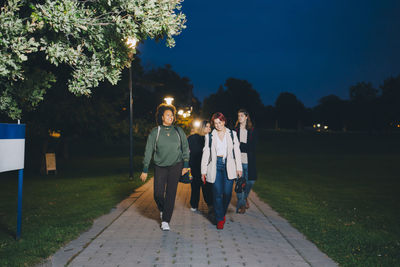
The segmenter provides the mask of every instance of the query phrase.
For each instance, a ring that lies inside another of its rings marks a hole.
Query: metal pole
[[[23,178],[23,169],[21,169],[20,171],[19,169],[19,173],[18,192],[18,197],[17,216],[17,226],[16,239],[19,240],[21,235],[21,226],[22,208],[22,196]]]
[[[132,83],[132,61],[131,64],[129,68],[129,89],[130,95],[129,99],[130,119],[130,132],[129,130],[130,138],[130,158],[129,156],[130,166],[129,179],[133,180],[133,107],[132,109],[133,102]]]

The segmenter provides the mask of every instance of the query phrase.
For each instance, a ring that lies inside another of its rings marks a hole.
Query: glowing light
[[[126,45],[127,44],[129,48],[134,49],[136,47],[137,41],[136,39],[132,37],[128,37],[126,41]]]
[[[324,129],[328,129],[328,126],[324,126]]]
[[[49,136],[53,137],[54,138],[60,138],[61,135],[60,132],[52,131],[53,132],[49,131]]]
[[[320,128],[322,126],[319,124],[317,124],[317,127]]]
[[[174,100],[174,98],[170,97],[165,97],[164,99],[166,103],[166,104],[171,105]]]
[[[186,113],[184,113],[183,116],[185,118],[189,115]]]
[[[184,110],[180,109],[178,112],[178,115],[183,115],[184,114]]]
[[[193,123],[193,125],[195,128],[199,128],[201,124],[201,121],[197,120],[196,119]]]

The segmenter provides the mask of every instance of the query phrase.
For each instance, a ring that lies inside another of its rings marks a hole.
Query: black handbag
[[[246,186],[246,180],[243,176],[241,177],[236,179],[235,188],[235,192],[238,193],[242,193],[244,190]]]
[[[183,183],[188,184],[192,182],[193,178],[191,174],[191,170],[189,169],[185,174],[180,176],[179,181],[179,182]]]

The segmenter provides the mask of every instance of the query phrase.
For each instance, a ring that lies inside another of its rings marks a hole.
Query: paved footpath
[[[337,264],[320,251],[300,233],[266,204],[259,200],[256,194],[250,193],[250,207],[245,214],[235,214],[236,197],[234,194],[227,215],[227,221],[223,230],[217,230],[210,220],[207,207],[201,200],[199,212],[192,212],[189,205],[190,193],[190,185],[179,183],[174,213],[170,225],[172,231],[161,231],[159,213],[153,199],[153,179],[137,190],[128,198],[122,202],[110,213],[96,220],[92,228],[60,250],[41,266],[105,266],[120,267],[143,266],[294,266],[300,267],[305,266],[337,266]]]

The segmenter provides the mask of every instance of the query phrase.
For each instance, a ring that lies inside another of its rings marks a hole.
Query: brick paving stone
[[[133,193],[130,197],[123,201],[110,213],[96,220],[92,228],[53,255],[44,266],[72,266],[76,267],[91,266],[129,267],[136,266],[236,266],[294,266],[298,267],[309,266],[338,266],[309,241],[253,193],[250,194],[251,207],[243,214],[235,214],[236,197],[234,194],[226,216],[227,220],[223,230],[217,230],[205,204],[202,198],[197,212],[190,211],[190,185],[179,184],[174,212],[170,223],[171,231],[161,231],[159,212],[153,199],[153,181],[151,180]]]

